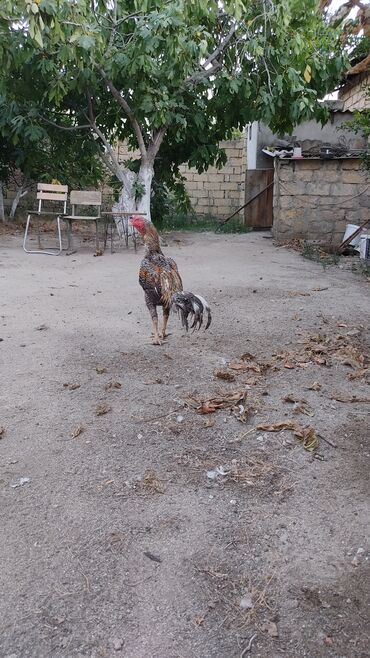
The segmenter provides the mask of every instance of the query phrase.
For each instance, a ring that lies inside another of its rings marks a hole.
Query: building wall
[[[359,159],[346,159],[328,160],[313,159],[300,161],[276,160],[274,195],[274,214],[273,235],[279,242],[298,238],[315,241],[336,246],[340,244],[347,224],[360,224],[370,217],[370,179],[361,168]]]
[[[354,76],[349,76],[345,85],[339,91],[338,96],[344,103],[344,110],[354,111],[355,110],[362,110],[370,107],[370,97],[369,93],[370,81],[370,72],[365,72]]]
[[[245,139],[241,138],[231,141],[221,142],[220,146],[224,148],[228,159],[226,165],[220,170],[211,166],[207,171],[201,174],[185,165],[180,166],[180,171],[186,179],[186,186],[192,206],[196,214],[211,214],[217,217],[227,217],[244,204],[246,157]]]

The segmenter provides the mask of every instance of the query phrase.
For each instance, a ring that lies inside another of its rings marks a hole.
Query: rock
[[[247,593],[241,598],[240,603],[240,607],[245,610],[252,609],[253,607],[252,598],[250,593]]]
[[[114,651],[119,651],[123,648],[124,644],[124,640],[121,638],[116,638],[112,640],[112,643]]]

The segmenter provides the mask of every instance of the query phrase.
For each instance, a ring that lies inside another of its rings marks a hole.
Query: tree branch
[[[166,132],[168,127],[169,126],[165,125],[160,128],[155,134],[152,139],[149,147],[148,148],[148,160],[153,162],[156,156],[163,141]]]
[[[137,140],[139,148],[143,161],[147,160],[147,151],[144,140],[142,132],[139,124],[132,109],[125,99],[114,85],[112,81],[108,77],[104,70],[100,67],[98,67],[99,72],[105,81],[113,96],[124,111],[128,117],[134,130]]]
[[[203,65],[203,69],[207,70],[207,66],[213,62],[220,54],[222,54],[228,44],[236,31],[236,28],[235,23],[231,28],[228,34],[223,41],[206,60]]]
[[[87,129],[91,129],[91,125],[90,124],[86,124],[74,126],[64,126],[60,124],[58,124],[40,115],[40,119],[46,123],[64,131],[73,131]]]

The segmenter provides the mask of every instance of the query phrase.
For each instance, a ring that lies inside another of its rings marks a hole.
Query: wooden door
[[[258,196],[247,205],[244,210],[244,225],[256,228],[271,228],[273,223],[273,189],[274,169],[268,169],[264,170],[247,170],[245,182],[245,204],[258,194]]]

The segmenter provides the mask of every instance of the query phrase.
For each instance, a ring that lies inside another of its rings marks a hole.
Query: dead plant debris
[[[291,430],[297,438],[301,440],[305,449],[310,452],[314,452],[317,450],[319,443],[318,437],[314,428],[309,426],[305,428],[293,420],[284,421],[275,423],[261,423],[256,426],[256,429],[267,432],[279,432],[285,430]]]
[[[149,493],[158,493],[163,494],[165,491],[165,486],[163,482],[157,475],[154,470],[149,469],[145,473],[142,481],[142,485],[145,490]]]
[[[336,393],[331,396],[330,399],[338,401],[344,403],[370,403],[370,397],[353,395],[342,394],[340,393]]]
[[[72,431],[71,436],[71,438],[76,438],[84,432],[85,430],[84,426],[81,425],[76,428],[76,429]]]
[[[106,414],[112,410],[112,406],[106,403],[102,403],[98,405],[96,409],[96,414],[97,416],[101,416]]]
[[[64,389],[65,388],[67,388],[72,391],[76,390],[81,387],[81,384],[77,383],[67,383],[69,382],[63,384]]]
[[[189,396],[184,399],[184,403],[190,408],[194,409],[198,414],[205,415],[214,413],[219,410],[224,409],[229,409],[236,418],[242,422],[246,422],[256,407],[247,401],[247,390],[236,390],[238,391],[225,392],[221,392],[215,397],[207,399],[199,399],[192,396]]]
[[[110,381],[104,386],[105,390],[118,389],[119,389],[123,386],[122,385],[119,381]]]
[[[214,372],[214,376],[219,379],[230,382],[234,382],[235,380],[235,375],[224,370],[215,370]]]

